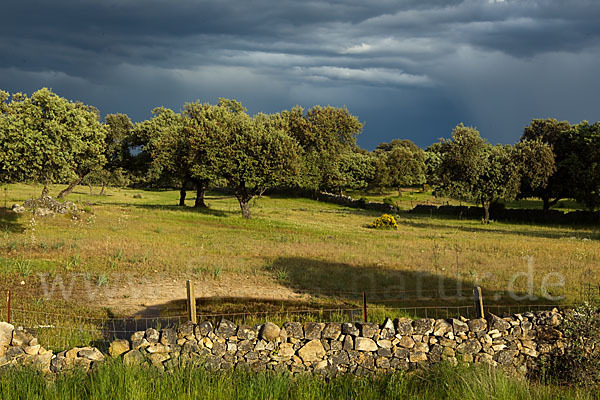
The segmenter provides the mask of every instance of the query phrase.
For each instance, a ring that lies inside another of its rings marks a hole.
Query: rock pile
[[[75,204],[69,201],[61,202],[56,200],[49,196],[44,196],[38,199],[34,199],[26,200],[23,205],[15,204],[12,207],[12,211],[16,213],[22,213],[29,209],[37,216],[51,216],[55,214],[65,214],[71,212],[77,212],[77,208]]]

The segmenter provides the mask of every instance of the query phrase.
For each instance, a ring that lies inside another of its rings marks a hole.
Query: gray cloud
[[[515,142],[530,118],[550,115],[576,122],[581,119],[597,120],[595,94],[600,89],[595,70],[599,60],[600,4],[593,0],[512,0],[498,1],[482,0],[326,1],[185,1],[173,2],[156,0],[10,1],[3,5],[4,18],[0,27],[0,89],[30,92],[47,85],[62,95],[98,106],[103,113],[126,112],[135,120],[146,119],[154,106],[164,105],[178,110],[188,100],[214,101],[221,96],[236,98],[246,103],[251,112],[273,112],[299,104],[307,107],[317,104],[346,105],[367,124],[359,143],[372,149],[378,142],[398,137],[409,138],[424,146],[449,133],[458,122],[477,125],[491,141]]]

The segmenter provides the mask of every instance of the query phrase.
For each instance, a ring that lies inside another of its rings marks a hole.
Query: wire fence
[[[316,304],[299,308],[286,306],[283,302],[279,310],[255,307],[251,310],[238,311],[234,309],[222,312],[210,312],[202,309],[197,315],[199,321],[209,321],[216,325],[223,319],[231,320],[237,324],[256,325],[268,321],[280,324],[290,321],[307,322],[355,322],[364,321],[380,323],[386,318],[473,318],[478,316],[474,293],[470,290],[464,290],[451,296],[431,290],[424,291],[380,292],[348,292],[332,294],[328,299],[334,299],[343,294],[343,300],[336,306],[327,306]],[[174,328],[189,320],[188,314],[181,311],[153,317],[115,317],[106,312],[102,313],[84,312],[75,313],[69,306],[53,306],[53,311],[43,310],[45,304],[41,302],[38,308],[37,298],[20,293],[12,298],[2,298],[0,302],[0,320],[10,319],[11,324],[34,330],[43,346],[56,351],[78,346],[91,345],[106,350],[111,341],[120,338],[129,338],[132,333],[150,328],[159,329],[169,327]],[[485,292],[484,298],[492,300],[484,304],[485,313],[491,313],[501,316],[508,314],[572,307],[576,304],[510,302],[505,302],[506,298],[495,292]],[[220,304],[226,300],[221,298],[210,298],[211,303]],[[278,299],[259,299],[266,303],[277,304]],[[398,296],[390,298],[391,294]]]

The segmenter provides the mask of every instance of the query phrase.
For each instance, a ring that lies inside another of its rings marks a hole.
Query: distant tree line
[[[355,142],[364,125],[345,108],[315,106],[307,110],[298,106],[273,114],[249,115],[243,105],[234,100],[222,99],[216,104],[196,102],[185,104],[179,112],[162,107],[154,109],[151,119],[134,124],[126,114],[108,114],[103,123],[96,108],[65,99],[44,88],[30,95],[0,91],[0,182],[41,182],[45,194],[50,183],[63,183],[67,186],[57,197],[67,196],[77,184],[101,185],[101,194],[107,185],[176,188],[180,190],[180,205],[185,205],[187,190],[196,190],[195,207],[207,207],[204,194],[209,187],[228,187],[238,199],[243,217],[250,217],[250,200],[270,188],[289,188],[340,193],[348,189],[396,189],[401,196],[401,188],[430,185],[436,194],[474,201],[483,206],[485,222],[489,220],[489,209],[492,203],[520,198],[541,198],[546,210],[563,198],[574,198],[591,210],[600,209],[600,123],[583,122],[575,125],[553,119],[535,119],[525,128],[520,141],[514,145],[493,145],[481,138],[476,128],[460,125],[455,128],[450,139],[443,139],[423,150],[409,140],[396,139],[388,143],[380,143],[374,151],[362,150]]]

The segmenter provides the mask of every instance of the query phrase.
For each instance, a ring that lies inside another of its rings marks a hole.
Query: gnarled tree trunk
[[[65,197],[71,193],[74,189],[82,180],[84,176],[80,176],[75,180],[70,183],[67,188],[63,189],[58,195],[57,198],[61,199]]]
[[[487,202],[483,201],[482,204],[484,211],[484,222],[485,224],[489,224],[490,216],[489,207],[490,209],[490,202]]]
[[[185,206],[185,201],[187,193],[186,190],[185,185],[186,187],[186,182],[184,182],[181,186],[180,191],[179,206]]]
[[[253,196],[247,189],[243,183],[236,191],[235,195],[239,202],[242,213],[242,217],[247,219],[251,218],[250,207],[249,203]]]
[[[197,208],[208,208],[207,204],[205,202],[205,194],[208,184],[208,182],[204,180],[199,180],[201,181],[196,181],[196,197],[194,207]]]
[[[557,204],[560,199],[561,198],[556,198],[552,200],[551,200],[549,196],[545,197],[542,197],[543,203],[543,209],[544,211],[548,211],[550,208],[551,207]]]

